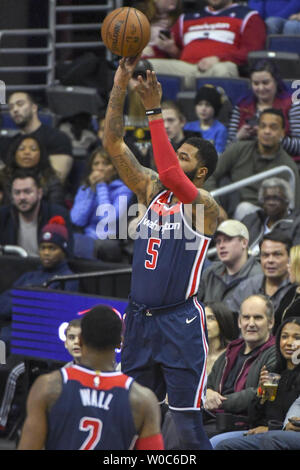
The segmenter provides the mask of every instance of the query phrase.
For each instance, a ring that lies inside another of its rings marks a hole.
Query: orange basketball
[[[125,57],[131,57],[135,56],[141,52],[147,44],[150,38],[150,24],[146,16],[140,11],[134,8],[128,7],[121,7],[110,12],[104,19],[101,29],[101,33],[102,39],[107,48],[115,55]]]

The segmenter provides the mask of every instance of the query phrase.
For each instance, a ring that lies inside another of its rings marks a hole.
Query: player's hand
[[[207,389],[205,404],[204,408],[208,410],[213,410],[217,409],[221,407],[224,400],[225,402],[226,398],[217,392],[211,389]]]
[[[149,109],[159,108],[161,104],[162,90],[161,84],[158,82],[156,74],[154,71],[146,70],[146,81],[140,76],[138,76],[136,86],[133,88],[137,91],[146,110]]]
[[[141,55],[140,53],[139,55],[138,55],[134,57],[124,57],[119,61],[119,65],[115,73],[114,78],[114,84],[118,85],[119,86],[127,87],[129,81],[132,76],[136,66],[140,59]]]

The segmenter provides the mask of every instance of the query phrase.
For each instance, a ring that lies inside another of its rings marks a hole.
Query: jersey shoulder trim
[[[128,390],[133,382],[133,378],[126,375],[119,371],[113,372],[98,372],[81,367],[76,365],[71,367],[61,369],[65,383],[69,381],[74,381],[78,382],[82,385],[91,388],[105,390],[110,390],[113,388],[123,388]]]

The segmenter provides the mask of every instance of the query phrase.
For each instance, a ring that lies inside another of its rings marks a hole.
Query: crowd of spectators
[[[134,92],[134,81],[150,67],[159,74],[183,76],[185,89],[193,91],[196,120],[189,122],[175,99],[162,102],[162,113],[169,139],[176,150],[189,135],[197,134],[214,143],[219,156],[216,170],[206,183],[205,189],[211,191],[283,165],[289,168],[293,176],[293,185],[288,183],[286,171],[262,181],[252,182],[228,195],[218,197],[223,220],[218,227],[212,241],[213,250],[203,268],[198,298],[206,307],[209,347],[206,429],[211,437],[220,434],[220,417],[225,414],[238,415],[246,430],[254,426],[264,426],[263,432],[268,431],[268,421],[275,418],[281,423],[278,428],[296,432],[284,420],[289,408],[300,393],[297,367],[288,367],[292,364],[284,349],[282,337],[286,325],[300,337],[299,327],[300,305],[300,182],[297,158],[300,154],[300,104],[292,100],[293,90],[288,88],[272,60],[258,60],[249,71],[247,59],[249,52],[264,49],[267,34],[300,34],[300,8],[297,1],[252,1],[235,3],[230,0],[208,0],[198,11],[186,13],[182,0],[153,0],[134,4],[148,16],[151,23],[151,38],[142,55],[136,74],[130,82],[126,116],[126,141],[143,165],[156,169],[143,112]],[[92,120],[86,133],[84,165],[77,180],[72,180],[72,168],[75,164],[74,151],[81,137],[76,136],[76,119],[50,126],[40,121],[38,104],[29,93],[19,90],[8,97],[8,111],[17,129],[13,136],[0,138],[0,245],[18,245],[31,257],[40,258],[41,265],[36,271],[24,273],[12,286],[39,286],[53,275],[71,273],[67,259],[79,258],[115,262],[116,266],[129,260],[122,238],[128,239],[129,208],[135,201],[133,194],[121,180],[102,146],[104,114]],[[225,124],[218,119],[222,104],[222,92],[210,83],[210,77],[249,77],[249,93],[232,106],[231,118]],[[279,371],[283,377],[279,397],[288,392],[289,399],[278,413],[275,408],[259,406],[256,389],[262,384],[261,368]],[[10,291],[1,292],[0,336],[10,347],[11,309]],[[215,441],[216,448],[246,448],[247,435],[235,442]],[[5,381],[13,369],[24,374],[23,365],[8,357]],[[70,281],[64,288],[77,293],[79,284]],[[207,77],[207,83],[197,90],[195,80],[200,77]],[[0,427],[4,433],[8,413],[3,421],[0,395]],[[226,431],[237,430],[232,420]]]

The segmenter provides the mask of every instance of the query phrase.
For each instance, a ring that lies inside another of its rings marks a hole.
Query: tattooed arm
[[[140,164],[133,153],[128,147],[124,141],[124,124],[123,120],[124,106],[128,83],[131,77],[139,57],[134,59],[121,59],[114,78],[114,84],[111,93],[106,113],[105,122],[103,144],[105,149],[109,154],[114,165],[118,172],[119,176],[130,189],[137,195],[139,202],[147,204],[163,187],[159,180],[157,173],[152,170],[145,167]]]

